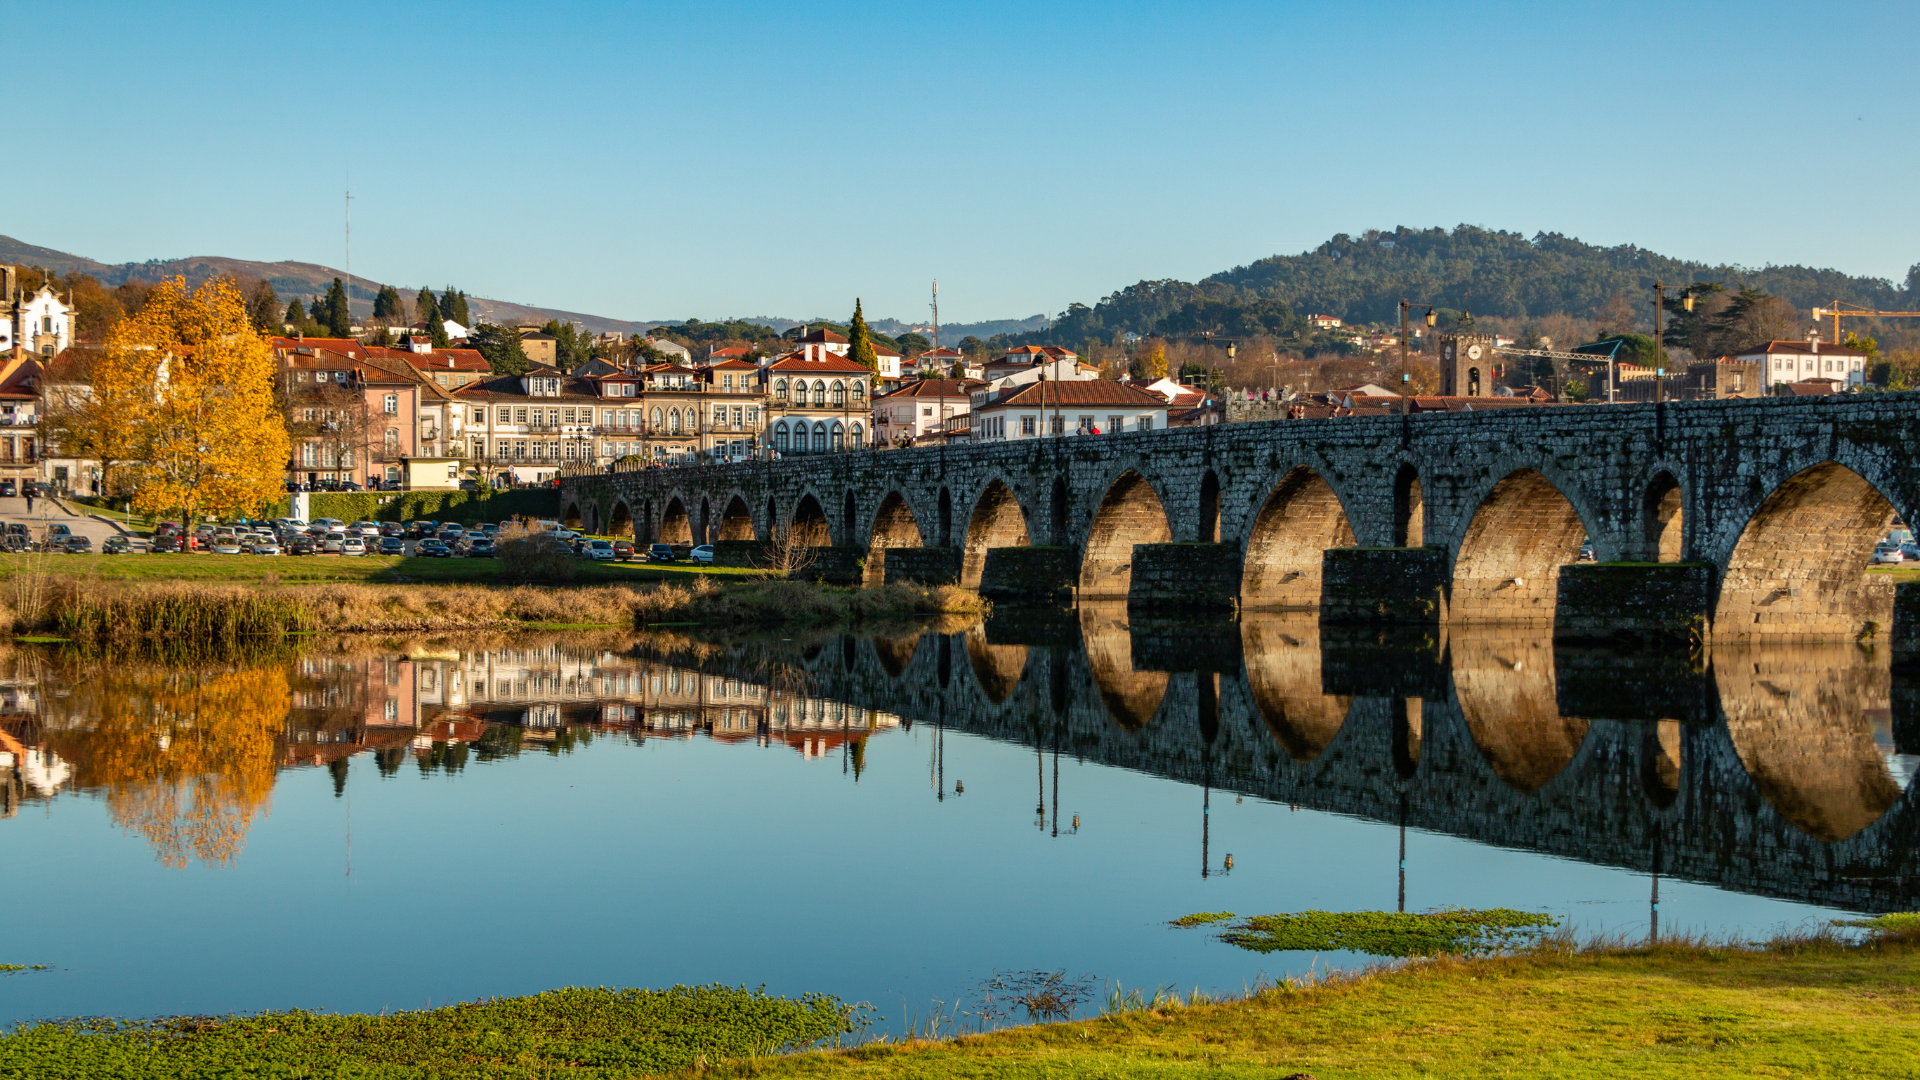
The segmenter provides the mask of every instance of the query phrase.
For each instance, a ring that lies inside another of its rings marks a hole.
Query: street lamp
[[[1664,365],[1662,361],[1662,319],[1664,308],[1664,284],[1657,279],[1653,285],[1654,295],[1654,356],[1656,372],[1655,393],[1655,402],[1661,401],[1664,375]],[[1690,313],[1694,310],[1695,299],[1690,286],[1682,292],[1681,297],[1684,311]]]
[[[1399,303],[1400,333],[1399,351],[1402,389],[1400,397],[1401,412],[1404,416],[1409,413],[1408,395],[1410,379],[1407,369],[1408,339],[1408,312],[1413,303],[1403,298]],[[1437,315],[1434,307],[1428,304],[1424,319],[1428,327],[1437,326]]]

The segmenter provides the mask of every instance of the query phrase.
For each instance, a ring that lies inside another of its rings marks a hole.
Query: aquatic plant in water
[[[1449,909],[1429,913],[1312,911],[1248,917],[1230,925],[1219,933],[1219,940],[1259,954],[1284,951],[1349,951],[1388,957],[1408,957],[1447,954],[1473,955],[1496,952],[1532,943],[1545,931],[1560,925],[1557,919],[1543,914],[1507,909]],[[1230,913],[1201,913],[1174,920],[1172,925],[1190,927],[1215,924],[1232,918]]]

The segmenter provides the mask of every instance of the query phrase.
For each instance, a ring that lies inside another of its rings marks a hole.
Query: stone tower
[[[1441,394],[1445,396],[1478,397],[1492,397],[1497,362],[1493,336],[1462,334],[1443,336],[1440,341]]]

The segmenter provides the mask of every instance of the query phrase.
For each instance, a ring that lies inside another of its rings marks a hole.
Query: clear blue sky
[[[1194,277],[1371,227],[1473,224],[1750,264],[1797,262],[1898,279],[1920,258],[1918,5],[1902,3],[1204,4],[327,3],[310,5],[99,3],[26,4],[12,13],[14,148],[0,233],[109,261],[206,254],[341,263],[341,192],[352,170],[355,272],[397,284],[456,284],[472,294],[632,318],[841,315],[862,295],[869,316],[924,317],[929,280],[941,279],[943,322],[1052,313],[1142,278]]]

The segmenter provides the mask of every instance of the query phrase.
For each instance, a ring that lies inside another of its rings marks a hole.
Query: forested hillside
[[[1121,289],[1092,306],[1073,304],[1049,329],[1022,336],[1021,340],[1079,343],[1111,340],[1121,333],[1182,337],[1210,330],[1225,335],[1298,336],[1305,315],[1325,313],[1354,324],[1396,321],[1401,297],[1476,317],[1524,321],[1562,315],[1624,331],[1650,325],[1651,286],[1656,277],[1673,286],[1715,281],[1735,290],[1742,285],[1781,297],[1801,312],[1838,300],[1879,308],[1920,309],[1920,264],[1900,283],[1793,265],[1752,268],[1678,260],[1630,245],[1604,248],[1558,234],[1523,235],[1462,225],[1455,229],[1369,231],[1358,237],[1340,234],[1307,253],[1266,258],[1192,283],[1170,280],[1146,281]]]

